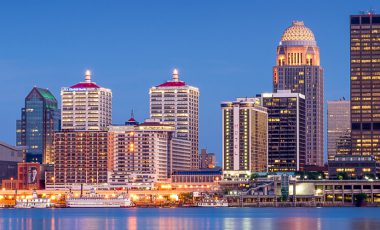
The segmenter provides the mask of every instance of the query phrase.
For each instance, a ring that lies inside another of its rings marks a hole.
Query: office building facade
[[[73,186],[80,187],[80,184],[89,184],[95,187],[104,186],[108,183],[108,167],[109,163],[108,150],[108,131],[66,131],[56,132],[54,136],[54,172],[49,174],[47,177],[47,187],[52,188],[73,188]]]
[[[112,125],[109,129],[109,152],[111,172],[109,182],[111,187],[153,187],[155,183],[166,182],[174,171],[181,170],[189,170],[191,167],[191,160],[190,156],[191,148],[191,141],[180,139],[175,137],[175,127],[170,125],[162,124],[158,120],[148,119],[144,122],[137,125]]]
[[[180,80],[178,70],[175,69],[172,74],[172,80],[151,88],[150,91],[150,118],[157,119],[164,124],[174,125],[176,129],[176,137],[191,141],[191,161],[192,168],[198,168],[199,166],[198,148],[199,142],[199,89],[195,87],[187,85],[186,83]]]
[[[360,15],[352,15],[350,18],[350,72],[351,112],[351,123],[352,151],[352,155],[367,156],[373,155],[378,163],[380,160],[380,69],[380,15],[373,14],[371,13]]]
[[[214,153],[211,153],[207,152],[207,149],[201,149],[200,160],[200,169],[204,169],[215,168],[216,166],[216,158]]]
[[[52,154],[52,148],[54,132],[60,130],[60,111],[58,107],[57,101],[53,94],[47,89],[34,87],[30,92],[25,99],[25,105],[21,112],[21,119],[17,121],[16,134],[16,140],[17,146],[25,146],[25,162],[31,162],[47,163],[51,162]]]
[[[328,159],[332,161],[339,152],[344,150],[340,147],[343,147],[345,136],[350,135],[351,130],[350,111],[350,101],[344,100],[337,100],[333,101],[327,101],[327,137]]]
[[[109,89],[101,87],[94,82],[91,81],[91,72],[87,69],[85,76],[85,81],[74,85],[70,87],[63,87],[61,90],[62,125],[62,130],[92,131],[103,131],[107,129],[107,126],[111,124],[112,120],[112,91]]]
[[[244,179],[252,173],[255,172],[267,172],[268,142],[268,116],[267,109],[261,106],[258,98],[237,98],[236,101],[221,102],[222,116],[222,151],[224,176],[233,179]]]
[[[275,172],[286,172],[303,171],[306,163],[306,128],[305,105],[305,96],[298,93],[293,93],[289,90],[279,90],[275,93],[264,93],[260,95],[261,105],[267,108],[268,116],[268,171]]]
[[[273,92],[277,92],[277,90],[290,90],[294,93],[299,93],[305,95],[306,104],[305,105],[307,121],[306,122],[306,165],[312,165],[323,166],[324,162],[323,133],[323,97],[323,70],[320,64],[320,59],[319,50],[313,33],[309,28],[305,26],[303,22],[295,21],[292,25],[285,30],[283,34],[279,45],[277,49],[276,65],[273,69]]]

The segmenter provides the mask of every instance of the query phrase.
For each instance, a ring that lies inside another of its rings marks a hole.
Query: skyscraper
[[[352,15],[350,18],[350,60],[351,98],[351,120],[352,154],[355,155],[374,155],[377,162],[380,162],[380,72],[380,15],[369,13],[361,15]]]
[[[332,161],[337,153],[338,155],[338,148],[337,150],[338,145],[341,146],[344,144],[344,138],[347,134],[350,135],[351,128],[350,115],[350,101],[344,100],[337,100],[335,101],[327,101],[327,129],[328,159]]]
[[[85,76],[85,81],[74,85],[70,87],[64,87],[61,89],[62,109],[62,130],[92,131],[106,130],[107,126],[111,124],[112,120],[112,93],[110,89],[104,88],[91,81],[91,72],[87,69]]]
[[[268,116],[268,171],[274,171],[287,172],[304,170],[306,154],[306,135],[305,100],[305,96],[298,93],[293,93],[289,90],[279,90],[275,93],[264,93],[260,95],[262,107],[263,106],[267,108]]]
[[[289,89],[293,92],[305,95],[306,103],[306,164],[322,166],[324,164],[323,153],[323,70],[320,64],[319,50],[313,32],[305,26],[303,22],[295,21],[292,25],[285,30],[283,34],[279,45],[277,51],[276,65],[273,69],[273,92],[277,92],[277,90],[285,90]]]
[[[268,117],[267,108],[260,106],[260,101],[256,98],[237,98],[236,101],[226,102],[221,102],[222,116],[222,144],[223,168],[225,177],[233,179],[245,178],[253,172],[267,172],[268,142]]]
[[[157,119],[164,124],[174,125],[176,129],[176,137],[191,141],[191,164],[192,168],[199,168],[198,146],[199,138],[199,89],[195,87],[187,85],[185,82],[179,80],[179,74],[177,69],[173,69],[172,80],[151,88],[150,91],[150,118]]]
[[[58,108],[57,101],[53,94],[47,89],[34,87],[30,92],[25,99],[25,106],[21,111],[21,119],[17,121],[16,139],[17,146],[26,146],[25,161],[28,162],[51,163],[52,148],[54,131],[58,131],[60,126],[60,112]]]

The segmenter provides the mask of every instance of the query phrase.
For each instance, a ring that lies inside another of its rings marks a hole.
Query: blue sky
[[[19,118],[24,98],[34,85],[49,88],[58,99],[60,87],[72,85],[83,80],[84,71],[88,68],[93,71],[93,80],[99,84],[113,90],[113,123],[121,123],[128,119],[133,107],[137,119],[141,121],[149,116],[149,88],[170,79],[172,68],[177,67],[180,71],[180,78],[190,84],[199,87],[201,92],[200,117],[200,145],[215,153],[221,163],[221,121],[220,102],[238,97],[253,96],[259,93],[272,90],[272,68],[275,63],[275,51],[283,31],[294,20],[303,20],[314,33],[321,51],[321,62],[325,72],[325,100],[337,99],[343,96],[349,99],[349,16],[371,8],[380,10],[380,2],[375,0],[291,1],[266,0],[261,1],[92,1],[12,1],[0,3],[0,83],[2,87],[0,122],[0,140],[15,145],[15,120]]]

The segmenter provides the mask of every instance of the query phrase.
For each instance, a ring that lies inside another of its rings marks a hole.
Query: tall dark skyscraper
[[[305,163],[306,150],[305,146],[306,142],[305,109],[305,96],[298,93],[291,93],[290,90],[280,90],[276,93],[265,93],[258,95],[261,99],[261,105],[267,108],[268,116],[268,171],[279,171],[284,172],[299,171],[304,169]]]
[[[25,99],[25,106],[21,112],[21,119],[17,121],[17,145],[26,147],[25,161],[29,162],[51,163],[51,159],[54,131],[58,131],[60,126],[60,112],[58,108],[57,101],[51,92],[47,89],[34,87]]]
[[[351,100],[352,152],[353,155],[374,155],[377,162],[380,162],[380,149],[379,145],[380,135],[380,15],[369,13],[361,15],[352,15],[350,18],[350,75],[351,83],[350,87],[351,93]]]
[[[294,93],[299,93],[305,95],[306,123],[306,165],[314,165],[321,166],[324,164],[323,131],[323,70],[320,64],[319,50],[313,32],[305,26],[303,22],[295,21],[292,25],[285,30],[283,34],[279,45],[277,48],[277,56],[276,65],[273,69],[273,92],[277,92],[277,90],[290,90]]]

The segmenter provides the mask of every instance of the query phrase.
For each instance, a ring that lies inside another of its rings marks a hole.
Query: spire
[[[90,70],[86,70],[85,75],[85,81],[86,83],[90,83],[91,81],[91,71]]]
[[[138,125],[139,124],[134,118],[134,112],[132,108],[131,115],[130,119],[126,122],[125,121],[125,125],[132,126]]]
[[[177,69],[174,69],[172,73],[172,79],[174,82],[178,82],[179,80],[179,73]]]

